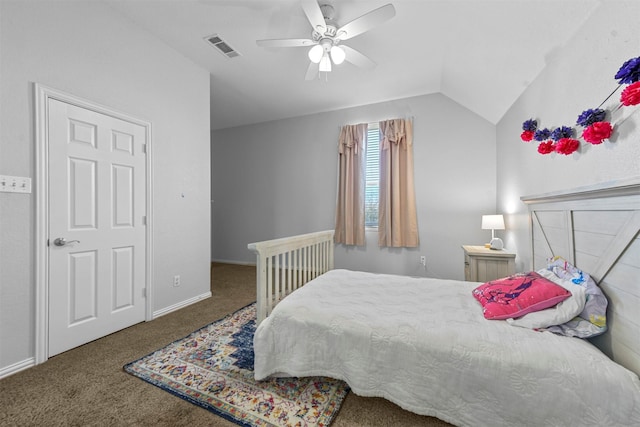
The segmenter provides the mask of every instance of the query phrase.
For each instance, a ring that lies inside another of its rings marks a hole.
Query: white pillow
[[[569,281],[557,277],[553,272],[546,269],[540,269],[537,273],[571,292],[571,296],[565,300],[550,308],[530,313],[516,319],[511,318],[506,320],[510,325],[533,329],[539,329],[546,328],[550,326],[564,324],[580,314],[583,310],[586,302],[586,289]]]

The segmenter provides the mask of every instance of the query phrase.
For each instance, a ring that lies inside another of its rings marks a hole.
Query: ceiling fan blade
[[[301,4],[304,12],[306,16],[314,30],[322,34],[326,31],[326,25],[323,14],[316,0],[301,0]]]
[[[371,69],[375,67],[376,63],[366,56],[358,51],[348,46],[340,45],[340,47],[344,50],[345,54],[345,60],[361,68],[366,69]]]
[[[305,80],[310,81],[308,80],[313,80],[317,78],[319,73],[319,64],[310,61],[310,63],[305,76]]]
[[[363,15],[346,24],[337,30],[335,39],[346,40],[369,30],[379,25],[395,16],[395,7],[391,4],[387,4]]]
[[[317,43],[310,39],[267,39],[265,40],[257,40],[256,42],[258,46],[265,47],[298,47],[311,46]]]

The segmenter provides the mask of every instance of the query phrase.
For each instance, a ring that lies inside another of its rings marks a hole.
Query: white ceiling
[[[255,45],[258,39],[285,38],[310,38],[311,28],[298,0],[103,0],[115,9],[211,73],[211,129],[218,129],[291,117],[413,96],[440,92],[493,123],[497,123],[512,104],[584,22],[602,0],[319,0],[334,5],[339,26],[389,2],[395,6],[396,16],[378,27],[344,42],[363,53],[379,65],[371,71],[364,71],[346,62],[334,68],[327,80],[304,80],[308,64],[307,48],[262,48]],[[217,34],[242,55],[232,59],[227,58],[204,41],[205,36]]]

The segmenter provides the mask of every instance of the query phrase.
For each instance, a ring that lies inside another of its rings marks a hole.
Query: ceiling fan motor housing
[[[323,34],[314,29],[312,32],[312,39],[317,42],[324,38],[332,38],[332,43],[336,43],[333,39],[336,35],[338,26],[336,22],[333,19],[335,15],[335,10],[332,5],[324,4],[319,6],[325,21],[325,30]]]
[[[335,10],[333,6],[329,4],[322,4],[321,6],[320,4],[320,9],[325,20],[326,21],[332,21],[332,23],[335,16]]]

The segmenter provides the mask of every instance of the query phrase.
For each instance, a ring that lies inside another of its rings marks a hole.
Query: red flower
[[[622,91],[620,99],[622,104],[626,106],[630,106],[640,104],[640,81],[636,81],[636,82],[629,85]]]
[[[541,142],[538,146],[537,151],[541,154],[548,154],[555,151],[555,144],[550,139],[549,141]]]
[[[521,139],[526,142],[528,142],[532,140],[534,136],[535,132],[533,131],[528,131],[526,130],[521,133]]]
[[[604,139],[607,139],[611,136],[613,129],[609,122],[595,122],[583,130],[582,136],[585,141],[595,145],[602,143]]]
[[[579,141],[575,139],[569,138],[562,138],[555,144],[555,151],[560,154],[568,155],[574,152],[578,149],[579,145]]]

